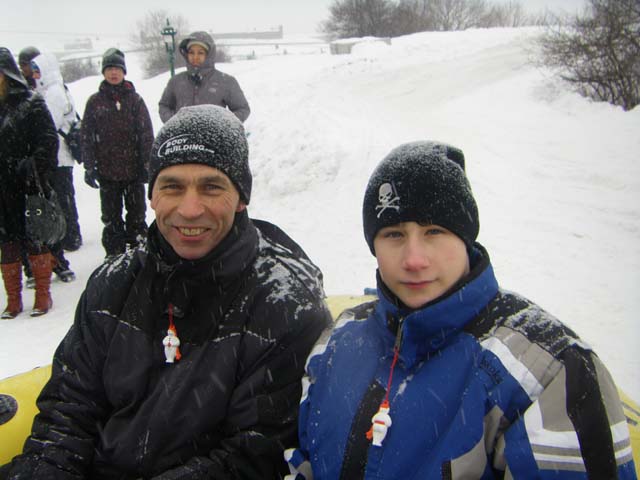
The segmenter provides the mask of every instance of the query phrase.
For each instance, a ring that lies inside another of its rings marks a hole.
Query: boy
[[[378,166],[369,180],[362,207],[365,238],[377,262],[378,300],[342,313],[334,330],[320,339],[308,361],[299,421],[299,450],[288,450],[285,456],[298,478],[326,478],[426,479],[499,478],[636,478],[627,425],[613,380],[594,352],[567,327],[526,298],[499,288],[486,250],[476,240],[479,230],[479,212],[464,170],[464,155],[460,149],[440,143],[414,142],[395,148]]]
[[[85,168],[85,181],[91,188],[100,188],[101,210],[101,219],[104,225],[102,242],[108,257],[123,253],[128,246],[132,247],[145,242],[147,234],[145,192],[144,185],[147,181],[147,172],[150,152],[153,139],[153,128],[146,104],[140,95],[136,93],[133,83],[125,79],[126,69],[124,53],[112,47],[103,54],[102,67],[103,80],[98,91],[89,98],[86,105],[82,125],[82,149]],[[123,201],[126,208],[126,218],[122,218]]]

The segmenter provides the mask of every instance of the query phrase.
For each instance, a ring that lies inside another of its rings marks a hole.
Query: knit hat
[[[151,199],[154,183],[160,170],[174,165],[191,164],[201,164],[210,166],[219,170],[226,174],[236,187],[243,201],[249,205],[252,185],[252,177],[248,161],[248,146],[243,125],[234,114],[222,107],[207,104],[181,108],[160,130],[153,144],[149,168],[149,183],[148,194]]]
[[[198,45],[202,47],[207,52],[209,51],[210,47],[206,43],[196,40],[192,40],[187,43],[187,52],[191,46]]]
[[[19,52],[18,61],[19,65],[27,65],[37,56],[41,53],[35,46],[29,46],[24,48]]]
[[[120,50],[116,48],[108,48],[103,55],[101,71],[104,74],[105,69],[108,67],[118,67],[122,69],[125,74],[127,73],[125,62],[125,54]]]
[[[479,232],[479,218],[477,206],[464,170],[464,154],[460,149],[443,143],[421,141],[401,145],[390,152],[378,165],[369,180],[365,193],[363,205],[363,222],[365,238],[371,251],[375,256],[374,239],[378,231],[385,227],[408,221],[439,225],[449,230],[462,239],[469,250],[472,246]]]

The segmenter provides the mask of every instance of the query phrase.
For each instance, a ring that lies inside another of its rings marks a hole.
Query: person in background
[[[111,48],[104,53],[102,60],[102,73],[104,78],[97,93],[91,95],[87,101],[82,122],[81,140],[85,171],[85,184],[100,190],[101,218],[103,223],[102,242],[107,256],[116,256],[125,251],[127,246],[134,247],[145,242],[147,232],[145,190],[144,185],[147,181],[149,156],[153,137],[153,128],[147,107],[143,99],[136,91],[133,83],[125,79],[126,72],[125,55],[119,49]],[[123,221],[123,202],[127,213]]]
[[[232,112],[243,122],[249,117],[250,108],[242,90],[235,77],[215,69],[215,59],[216,47],[212,37],[206,32],[200,31],[192,33],[180,42],[179,49],[187,64],[187,70],[178,74],[171,78],[166,86],[159,102],[159,113],[162,121],[166,122],[182,107],[191,105],[210,104],[227,108]]]
[[[31,60],[40,54],[40,50],[34,46],[27,46],[20,51],[18,58],[18,63],[20,70],[30,89],[35,90],[36,86],[31,65]],[[23,248],[21,254],[21,259],[26,279],[26,286],[31,289],[35,288],[35,281],[31,269],[26,248]]]
[[[64,282],[69,282],[75,280],[75,274],[70,268],[69,262],[64,255],[64,247],[70,250],[77,250],[82,242],[75,199],[75,191],[73,183],[73,170],[75,162],[71,155],[70,151],[60,132],[67,133],[75,119],[75,109],[72,97],[65,87],[56,57],[51,53],[45,53],[39,55],[32,60],[32,68],[36,84],[36,91],[42,95],[53,118],[59,137],[59,145],[57,155],[58,165],[51,176],[51,182],[65,216],[67,230],[66,235],[60,244],[51,247],[51,251],[58,263],[54,266],[54,273]]]
[[[552,478],[557,479],[636,479],[629,433],[616,387],[609,373],[592,349],[565,325],[528,299],[499,287],[487,252],[476,240],[479,230],[478,208],[464,170],[464,155],[458,148],[437,142],[414,142],[401,145],[390,152],[373,171],[366,188],[362,210],[365,239],[377,262],[377,299],[342,313],[334,329],[321,338],[308,360],[299,420],[299,448],[285,452],[295,479],[494,479]]]
[[[35,89],[36,85],[36,81],[33,77],[33,72],[31,66],[31,61],[37,56],[41,53],[39,49],[34,46],[28,46],[19,51],[18,63],[22,74],[26,80],[30,89]]]
[[[36,193],[34,175],[38,175],[42,186],[48,185],[48,177],[56,166],[56,154],[58,147],[58,138],[52,118],[42,97],[31,90],[18,68],[11,52],[0,46],[0,140],[0,246],[0,266],[8,303],[1,316],[4,319],[13,319],[22,312],[22,269],[21,258],[23,250],[27,251],[35,281],[35,300],[31,316],[45,315],[52,306],[50,291],[51,274],[54,261],[47,246],[32,241],[27,237],[25,227],[25,194]]]
[[[300,382],[307,354],[331,318],[324,299],[321,272],[294,241],[274,224],[248,218],[252,182],[244,127],[232,113],[213,105],[186,107],[163,126],[155,140],[150,165],[150,197],[156,220],[150,226],[147,246],[131,250],[99,267],[91,276],[79,302],[73,325],[55,353],[51,377],[37,401],[39,411],[23,452],[5,470],[8,479],[97,478],[200,479],[275,479],[283,477],[282,446],[295,441]]]

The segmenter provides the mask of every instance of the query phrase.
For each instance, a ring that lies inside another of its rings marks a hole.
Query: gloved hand
[[[97,180],[95,172],[87,170],[85,173],[84,180],[86,184],[92,188],[97,189],[99,188],[99,184]]]

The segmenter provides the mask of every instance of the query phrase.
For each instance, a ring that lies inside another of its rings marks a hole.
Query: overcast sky
[[[187,19],[192,30],[206,30],[222,32],[262,30],[284,25],[285,33],[316,33],[319,22],[327,18],[329,6],[334,0],[122,0],[16,0],[4,5],[0,19],[0,38],[3,33],[24,32],[62,32],[84,34],[128,34],[134,30],[135,22],[151,10],[166,9],[169,13],[180,14]],[[555,11],[573,12],[582,8],[586,0],[521,0],[521,4],[530,11],[537,12],[548,8]]]

